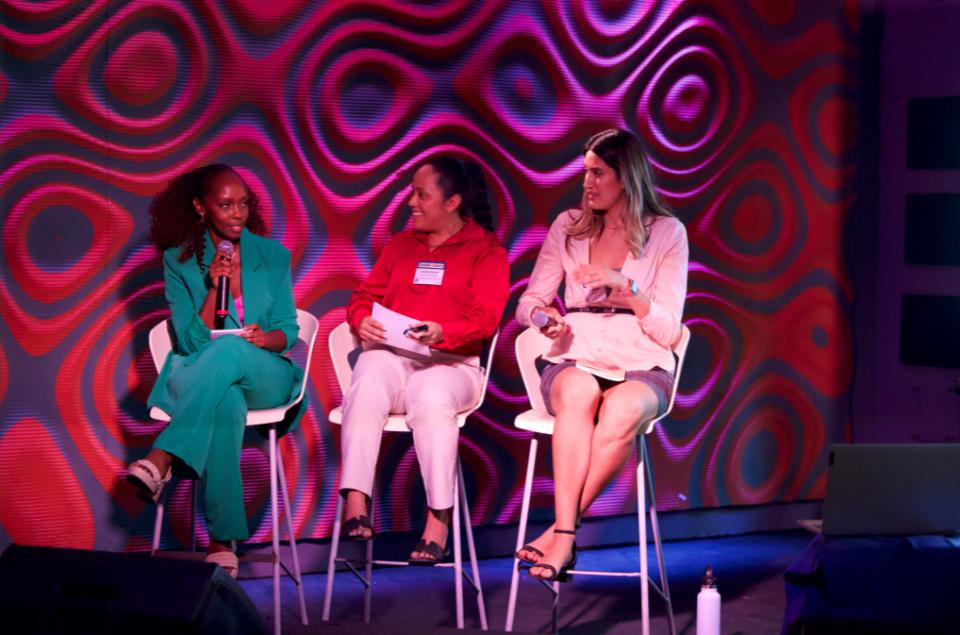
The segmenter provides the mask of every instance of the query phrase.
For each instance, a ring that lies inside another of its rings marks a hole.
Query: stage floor
[[[802,530],[666,543],[664,548],[678,634],[695,633],[695,605],[705,564],[714,566],[722,599],[722,632],[740,635],[768,635],[779,632],[785,605],[783,572],[813,536]],[[383,633],[420,635],[455,632],[453,577],[451,569],[405,568],[375,570],[372,624],[365,628],[362,619],[362,586],[348,573],[338,574],[330,625],[320,621],[326,575],[316,574],[304,576],[310,626],[304,627],[299,622],[293,585],[287,578],[283,583],[283,632],[292,635],[350,633],[373,635]],[[616,635],[640,632],[640,592],[636,579],[576,577],[561,590],[560,625],[562,633]],[[481,560],[481,572],[490,629],[496,632],[504,629],[513,558]],[[522,573],[518,606],[514,632],[550,632],[550,597],[548,591]],[[579,567],[588,568],[637,568],[636,546],[581,551]],[[241,585],[256,604],[268,625],[272,625],[272,579],[241,580]],[[662,601],[651,591],[652,633],[667,633]],[[467,629],[479,629],[473,592],[465,583],[465,616]],[[650,565],[654,567],[652,546]]]

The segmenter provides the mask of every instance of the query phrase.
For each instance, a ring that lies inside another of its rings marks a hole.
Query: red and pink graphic
[[[126,464],[144,454],[159,430],[144,403],[155,376],[145,341],[150,327],[167,315],[159,257],[147,240],[149,199],[173,176],[210,161],[234,164],[262,197],[271,234],[292,250],[296,304],[320,318],[321,330],[311,375],[311,408],[300,428],[280,442],[294,499],[294,526],[302,537],[328,537],[338,476],[339,434],[324,415],[341,398],[323,342],[343,317],[345,303],[392,233],[406,226],[411,170],[440,151],[473,158],[485,168],[501,238],[511,259],[512,299],[504,319],[486,404],[462,432],[461,451],[476,524],[516,522],[527,443],[511,422],[528,405],[513,356],[513,341],[520,329],[512,314],[552,218],[580,201],[581,145],[592,132],[617,125],[643,138],[658,170],[661,190],[688,228],[692,257],[685,319],[693,334],[676,409],[651,439],[658,503],[665,510],[812,499],[823,496],[825,445],[846,437],[852,358],[850,314],[854,295],[843,244],[856,169],[858,28],[855,2],[660,1],[629,2],[548,0],[412,3],[397,0],[176,2],[167,0],[29,2],[10,0],[0,5],[0,214],[2,249],[0,291],[0,541],[135,550],[147,546],[154,516],[119,481]],[[409,436],[387,436],[381,454],[378,517],[382,529],[406,530],[420,521],[425,504]],[[270,538],[265,443],[250,434],[242,458],[253,541]],[[595,504],[592,515],[627,513],[636,501],[629,468]],[[189,542],[189,489],[181,483],[171,506],[172,538]],[[538,465],[533,517],[551,518],[550,464]]]

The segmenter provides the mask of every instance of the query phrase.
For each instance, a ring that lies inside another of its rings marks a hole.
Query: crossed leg
[[[602,392],[595,377],[571,367],[558,375],[551,390],[551,400],[557,412],[552,442],[555,486],[555,523],[530,544],[543,553],[542,559],[533,550],[523,554],[531,560],[550,565],[559,571],[571,558],[574,536],[567,534],[554,534],[553,529],[574,530],[579,518],[623,467],[631,453],[634,439],[641,424],[655,417],[659,407],[658,397],[652,388],[641,382],[629,381],[618,383]],[[549,577],[551,572],[546,567],[532,567],[530,574],[540,577]]]

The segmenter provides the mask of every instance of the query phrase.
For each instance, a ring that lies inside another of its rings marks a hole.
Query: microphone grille
[[[531,320],[532,324],[538,328],[543,328],[547,326],[551,318],[542,310],[538,310],[533,312],[531,316]]]
[[[226,240],[221,240],[218,245],[217,250],[227,255],[233,255],[233,245],[230,241]]]

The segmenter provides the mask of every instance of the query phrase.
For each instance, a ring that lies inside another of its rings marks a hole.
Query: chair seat
[[[150,413],[150,417],[155,420],[169,422],[171,418],[170,415],[160,408],[155,406],[151,408]]]
[[[388,418],[384,431],[393,432],[411,432],[407,424],[403,414],[391,414]],[[342,424],[343,415],[342,406],[337,406],[328,412],[328,422],[339,425]],[[458,427],[464,427],[468,416],[477,408],[472,407],[468,411],[458,414]]]
[[[293,404],[286,405],[267,409],[249,410],[247,415],[246,426],[257,426],[280,422],[285,418],[287,411],[291,408]],[[172,417],[159,407],[153,406],[150,411],[151,418],[155,420],[169,422]]]
[[[554,426],[554,417],[548,413],[535,410],[529,410],[520,414],[515,417],[515,427],[523,430],[541,434],[552,434]]]

